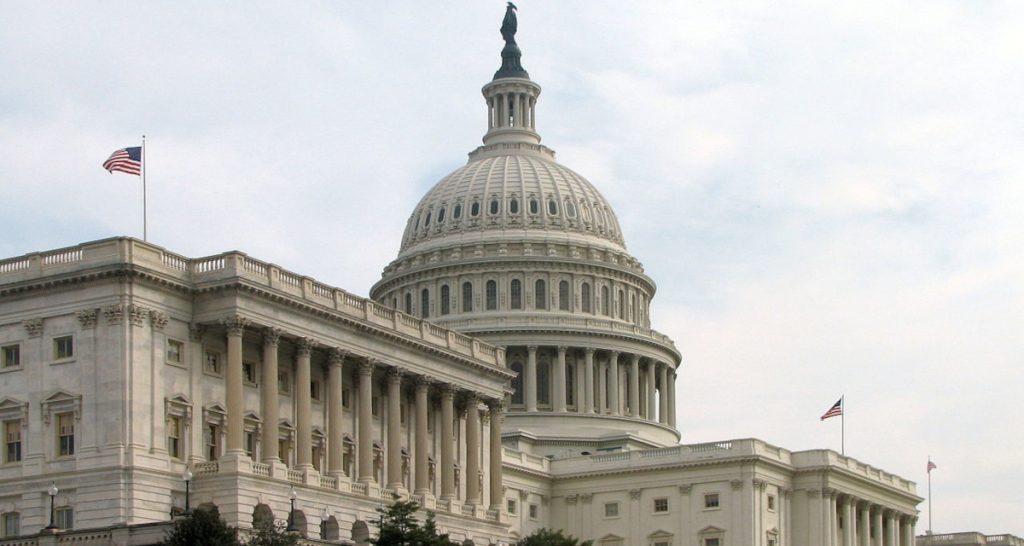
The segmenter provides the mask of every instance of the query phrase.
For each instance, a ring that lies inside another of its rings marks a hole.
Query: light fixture
[[[185,466],[182,475],[182,479],[184,480],[186,488],[185,494],[185,498],[184,515],[190,515],[190,483],[193,477],[193,475],[188,466]]]
[[[298,530],[295,526],[295,519],[294,515],[295,511],[295,504],[297,497],[297,493],[294,486],[290,486],[289,493],[290,504],[290,508],[287,527],[285,532],[298,532]]]
[[[49,524],[45,529],[52,530],[58,529],[55,523],[55,496],[58,494],[59,490],[55,483],[56,482],[51,482],[51,485],[48,489],[48,493],[50,497],[50,503],[51,507]]]

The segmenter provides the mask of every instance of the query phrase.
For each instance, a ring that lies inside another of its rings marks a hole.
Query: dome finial
[[[502,78],[524,78],[529,79],[529,75],[520,63],[521,51],[515,41],[515,35],[517,31],[517,24],[516,7],[512,2],[508,2],[500,32],[506,44],[501,52],[502,66],[494,75],[495,80]]]

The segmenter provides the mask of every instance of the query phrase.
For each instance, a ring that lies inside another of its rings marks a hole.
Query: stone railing
[[[919,546],[967,545],[1006,546],[1024,546],[1024,539],[1010,534],[988,535],[978,532],[962,532],[958,533],[951,533],[917,536],[915,542]]]
[[[528,328],[577,329],[598,332],[613,332],[634,338],[654,342],[676,350],[674,341],[666,335],[657,331],[606,317],[592,317],[584,318],[559,315],[545,316],[544,312],[529,313],[519,312],[512,314],[493,311],[478,314],[472,318],[437,318],[437,322],[445,328],[471,331],[476,330]],[[493,317],[487,314],[493,312]]]
[[[485,365],[505,368],[504,350],[434,324],[382,306],[370,300],[283,269],[276,265],[258,260],[239,252],[230,252],[202,258],[188,258],[134,238],[111,238],[55,250],[33,253],[0,261],[0,293],[6,285],[49,276],[72,273],[81,269],[130,264],[188,284],[208,284],[235,279],[280,292],[314,305],[328,308],[336,313],[371,324],[474,359]]]
[[[602,453],[586,456],[550,460],[551,472],[572,474],[614,470],[618,467],[631,468],[701,461],[758,455],[786,464],[791,462],[790,453],[760,440],[751,439],[720,442],[670,446],[662,448]]]
[[[205,462],[195,463],[192,468],[193,475],[196,477],[207,475],[213,475],[219,473],[219,463],[216,461]]]

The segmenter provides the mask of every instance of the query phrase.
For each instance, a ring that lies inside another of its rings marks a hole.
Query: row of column
[[[822,518],[822,546],[913,546],[916,517],[831,489],[822,489],[821,504]]]
[[[577,372],[576,383],[582,382],[582,399],[577,401],[577,411],[581,413],[603,413],[607,410],[611,415],[626,415],[639,418],[643,415],[651,419],[672,427],[676,427],[675,406],[675,370],[666,363],[643,358],[639,355],[622,355],[616,351],[607,351],[606,358],[595,360],[595,348],[585,348],[581,374]],[[566,397],[567,385],[566,380],[567,354],[570,347],[558,345],[551,392],[553,412],[568,412]],[[537,390],[537,354],[540,347],[532,345],[527,347],[527,360],[522,381],[526,411],[533,412],[538,411]],[[627,399],[620,402],[620,356],[624,357],[625,374],[628,385],[625,391]],[[644,399],[641,403],[641,375],[645,378]],[[640,364],[643,359],[643,375]],[[595,380],[597,397],[595,401]]]
[[[454,404],[456,396],[464,392],[456,385],[430,382],[425,376],[412,376],[415,383],[415,477],[415,494],[430,494],[428,453],[429,437],[427,427],[430,388],[434,385],[440,390],[441,422],[441,500],[456,498],[454,473],[455,467]],[[490,419],[490,508],[502,507],[501,427],[502,409],[500,400],[483,398],[475,393],[464,393],[467,402],[466,413],[466,504],[480,504],[482,500],[479,481],[482,452],[480,433],[480,402],[487,402]],[[242,339],[248,321],[240,316],[222,320],[227,330],[226,403],[226,456],[244,457]],[[309,338],[295,339],[296,468],[305,471],[312,471],[311,374],[311,354],[317,343]],[[348,353],[341,348],[331,348],[329,352],[327,394],[328,456],[327,475],[346,477],[343,462],[344,427],[342,397],[343,363]],[[384,365],[368,358],[358,361],[357,380],[357,482],[375,483],[373,463],[372,388],[374,370]],[[404,372],[396,367],[388,367],[387,372],[387,487],[396,491],[404,489],[401,452],[401,403]],[[276,328],[266,328],[263,337],[264,350],[261,383],[261,413],[268,418],[278,414],[278,349],[282,331]],[[263,430],[263,461],[269,463],[280,462],[277,426],[265,426]]]

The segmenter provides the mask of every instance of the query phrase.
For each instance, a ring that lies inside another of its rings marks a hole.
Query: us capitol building
[[[515,13],[508,9],[501,68],[483,88],[487,131],[466,164],[438,182],[412,211],[398,252],[366,299],[237,251],[193,259],[133,238],[114,238],[0,260],[0,545],[73,544],[151,544],[161,540],[173,513],[215,507],[229,524],[245,529],[261,518],[289,518],[309,543],[368,542],[378,507],[396,498],[413,499],[436,514],[439,528],[456,540],[479,545],[509,544],[541,527],[556,528],[605,546],[911,546],[919,501],[913,482],[830,450],[790,451],[754,438],[682,445],[674,416],[683,376],[681,352],[667,336],[651,329],[649,312],[656,286],[628,250],[613,208],[591,183],[556,160],[537,132],[536,111],[541,88],[522,67],[515,39]]]

